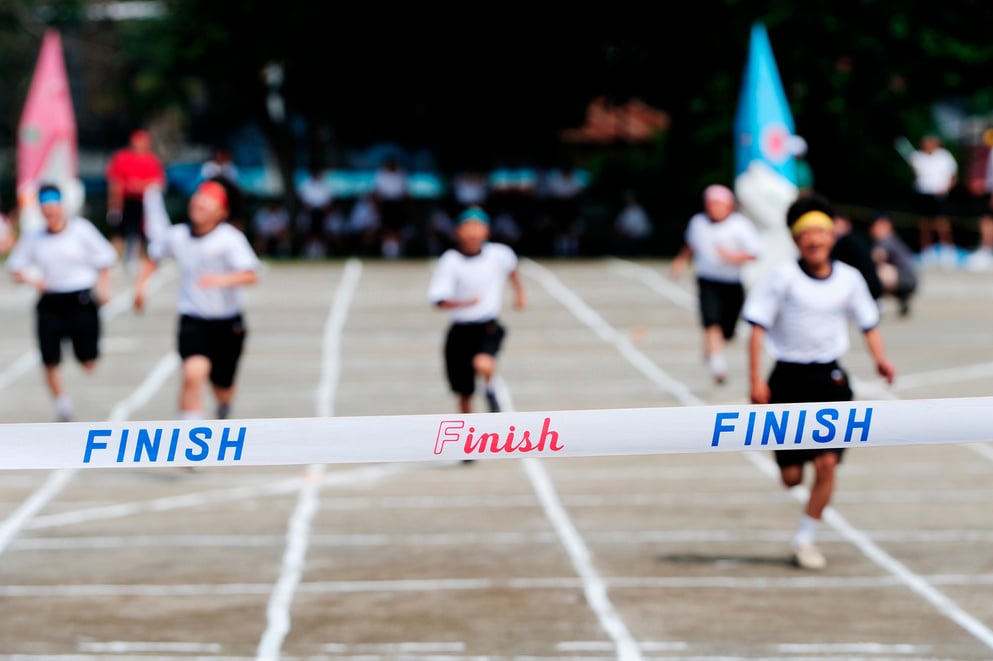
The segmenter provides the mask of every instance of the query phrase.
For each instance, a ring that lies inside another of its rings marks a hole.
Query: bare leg
[[[922,217],[919,221],[919,239],[920,251],[923,252],[932,245],[933,220],[929,217]]]
[[[725,342],[722,329],[719,325],[712,325],[705,328],[704,333],[705,353],[707,357],[709,369],[716,383],[721,384],[725,381],[727,374],[727,365],[724,353],[724,348]]]
[[[476,374],[480,377],[488,384],[492,378],[495,371],[496,363],[494,356],[488,354],[480,353],[473,356],[473,368]]]
[[[221,387],[214,385],[213,388],[214,397],[217,404],[217,417],[221,419],[225,419],[229,416],[231,404],[233,400],[235,392],[234,385],[227,387]]]
[[[63,383],[58,365],[45,365],[45,376],[46,384],[53,398],[57,398],[64,393]]]
[[[805,512],[812,519],[820,520],[831,499],[835,484],[835,476],[837,461],[837,455],[832,452],[823,452],[813,460],[815,475]]]
[[[946,246],[954,246],[954,241],[953,234],[949,218],[944,216],[940,216],[934,219],[934,230],[939,244]]]
[[[201,355],[195,355],[184,359],[182,366],[182,382],[179,400],[179,409],[181,413],[203,412],[202,391],[208,377],[211,366],[209,359]]]
[[[979,245],[980,249],[989,250],[993,250],[993,216],[986,215],[980,218],[979,221]]]

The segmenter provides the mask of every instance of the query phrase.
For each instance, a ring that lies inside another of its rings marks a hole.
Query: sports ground
[[[253,467],[9,470],[0,474],[0,661],[332,659],[562,659],[993,660],[993,433],[973,444],[859,448],[847,453],[819,544],[830,562],[824,572],[803,572],[788,564],[788,548],[805,493],[784,490],[766,452],[501,460]],[[440,348],[447,319],[426,302],[430,260],[270,262],[248,297],[249,333],[234,418],[367,417],[450,412],[455,404],[443,379]],[[521,267],[531,304],[527,310],[506,309],[501,397],[505,411],[581,410],[747,403],[744,333],[731,344],[727,384],[713,385],[703,362],[692,278],[670,281],[663,260],[523,260]],[[907,319],[885,307],[881,329],[899,376],[891,388],[877,378],[857,336],[845,361],[860,400],[993,396],[993,273],[929,270]],[[71,361],[65,371],[80,421],[170,420],[176,409],[178,359],[173,355],[175,274],[163,269],[143,315],[131,312],[126,272],[116,274],[116,299],[104,308],[104,354],[97,373],[85,376]],[[32,334],[33,293],[3,280],[0,292],[5,331],[0,338],[0,422],[49,422],[55,414],[44,392]]]

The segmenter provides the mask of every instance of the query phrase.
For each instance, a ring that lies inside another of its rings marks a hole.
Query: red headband
[[[228,209],[228,197],[225,188],[221,184],[214,181],[208,181],[201,184],[197,190],[197,194],[202,194],[210,197],[216,200],[226,209]]]

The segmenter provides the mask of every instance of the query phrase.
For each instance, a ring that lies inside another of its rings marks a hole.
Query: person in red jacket
[[[131,134],[128,146],[115,152],[108,165],[106,172],[108,187],[107,220],[112,242],[120,255],[126,262],[142,255],[147,244],[147,237],[144,226],[144,194],[149,186],[158,186],[164,189],[166,182],[165,170],[159,158],[152,150],[151,136],[146,130],[136,130]]]

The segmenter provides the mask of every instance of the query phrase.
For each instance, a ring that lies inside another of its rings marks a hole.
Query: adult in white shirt
[[[937,135],[929,134],[922,137],[920,148],[910,153],[908,161],[914,173],[914,192],[915,208],[919,216],[919,232],[920,250],[922,254],[933,246],[935,238],[941,250],[953,255],[955,248],[953,234],[949,217],[949,196],[958,179],[958,164],[950,152],[943,147],[940,139]]]
[[[703,211],[692,216],[685,232],[684,244],[674,259],[669,273],[677,278],[685,271],[692,259],[696,271],[700,318],[704,336],[704,351],[711,374],[717,384],[724,384],[727,372],[727,363],[724,350],[726,342],[733,339],[745,296],[742,274],[744,264],[758,258],[761,253],[761,240],[751,220],[736,210],[736,197],[728,187],[713,183],[705,189],[703,195]]]
[[[5,266],[17,282],[30,285],[41,293],[36,308],[37,336],[48,389],[55,403],[58,421],[70,421],[74,414],[71,399],[65,391],[59,367],[62,356],[62,344],[66,339],[71,341],[75,357],[87,373],[94,371],[98,363],[101,326],[98,308],[109,299],[111,271],[118,257],[115,248],[86,218],[66,216],[60,189],[50,183],[39,186],[38,201],[46,223],[44,227],[21,237],[13,247]]]
[[[830,258],[835,239],[832,209],[811,207],[820,200],[802,196],[789,207],[786,219],[799,252],[799,259],[776,265],[753,286],[746,299],[742,316],[753,327],[748,350],[752,403],[759,404],[848,401],[854,398],[848,376],[838,361],[849,349],[848,322],[853,322],[861,332],[878,373],[891,383],[896,370],[886,357],[879,328],[879,309],[858,269]],[[819,570],[826,566],[826,560],[814,544],[822,516],[833,494],[836,468],[845,450],[838,448],[809,447],[786,449],[782,441],[777,441],[775,455],[783,485],[789,489],[802,483],[805,463],[812,463],[815,474],[804,511],[792,541],[792,561],[801,568]],[[767,349],[776,362],[767,380],[762,373],[762,354]]]
[[[201,184],[191,198],[188,210],[190,222],[172,226],[152,242],[136,285],[134,305],[137,312],[144,308],[147,282],[162,260],[174,259],[181,275],[176,308],[180,316],[177,343],[182,363],[182,380],[179,401],[180,419],[194,420],[203,418],[203,389],[209,379],[217,405],[217,418],[228,418],[235,391],[235,377],[247,333],[243,312],[243,287],[258,282],[260,262],[243,232],[226,222],[229,212],[228,191],[221,181],[212,180]]]

